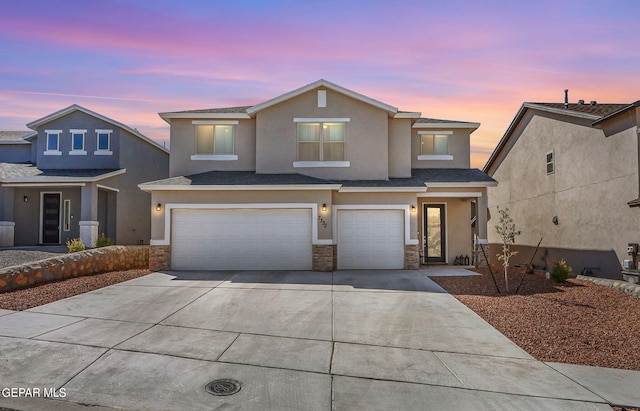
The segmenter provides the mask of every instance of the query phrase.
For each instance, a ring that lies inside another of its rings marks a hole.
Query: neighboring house
[[[35,132],[31,131],[0,131],[0,162],[29,162],[31,158],[31,143],[24,138],[31,136]]]
[[[99,235],[103,233],[119,244],[140,244],[148,241],[150,234],[149,194],[140,191],[137,186],[141,182],[168,177],[168,151],[130,127],[77,105],[73,105],[26,125],[34,131],[20,137],[14,144],[0,143],[0,246],[22,246],[46,244],[64,244],[68,239],[80,237],[87,247],[92,247]],[[17,134],[4,132],[0,137],[10,135],[15,139]]]
[[[479,204],[476,223],[479,238],[486,239],[486,187],[496,185],[495,181],[479,170],[470,168],[470,134],[480,126],[476,123],[421,118],[420,113],[404,111],[324,80],[320,80],[254,106],[159,113],[171,128],[170,179],[140,184],[141,189],[152,193],[151,269],[269,269],[312,270],[353,269],[413,269],[426,262],[452,264],[460,254],[472,258],[472,208]]]
[[[524,103],[485,166],[484,171],[498,181],[500,185],[489,189],[491,219],[488,238],[492,245],[500,242],[493,227],[497,221],[496,207],[506,207],[521,233],[516,239],[520,253],[514,259],[515,263],[528,261],[538,241],[543,237],[541,248],[534,260],[534,265],[549,270],[554,262],[564,258],[576,273],[583,272],[610,278],[620,278],[621,260],[632,258],[627,255],[627,244],[640,242],[640,212],[637,208],[640,187],[638,126],[640,118],[640,102],[629,104],[600,104],[581,101],[577,104],[549,103]],[[491,251],[492,257],[499,248],[496,244]]]

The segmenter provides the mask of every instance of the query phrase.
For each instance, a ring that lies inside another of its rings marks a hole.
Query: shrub
[[[568,266],[565,260],[561,260],[556,262],[555,262],[552,270],[550,274],[551,279],[555,282],[560,283],[564,283],[569,278],[572,273],[572,267]]]
[[[67,241],[66,244],[68,248],[68,252],[71,253],[82,251],[86,249],[86,248],[81,239],[79,238],[75,238]]]
[[[95,245],[96,248],[109,246],[113,245],[113,240],[108,237],[107,238],[103,232],[98,238]]]

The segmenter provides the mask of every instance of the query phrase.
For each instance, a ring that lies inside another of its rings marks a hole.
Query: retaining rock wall
[[[115,271],[122,271],[132,269],[146,269],[149,265],[149,246],[109,246],[54,257],[17,266],[9,267],[0,269],[0,292],[26,288],[35,284],[56,281],[69,278]]]

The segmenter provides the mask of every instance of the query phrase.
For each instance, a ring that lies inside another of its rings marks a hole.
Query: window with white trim
[[[555,170],[554,163],[554,152],[550,152],[546,154],[546,173],[549,174],[553,174]]]
[[[70,200],[66,199],[68,200],[64,200],[63,211],[63,231],[70,231],[71,221],[71,209]]]
[[[445,155],[449,154],[448,146],[448,142],[449,136],[446,134],[421,134],[421,155]]]
[[[60,155],[62,154],[59,149],[60,137],[62,130],[45,130],[46,136],[45,146],[45,150],[44,155]]]
[[[111,146],[111,138],[112,130],[98,129],[96,132],[96,150],[93,155],[112,155]]]
[[[226,124],[222,124],[208,125],[204,124],[202,125],[196,125],[196,155],[234,155],[234,125]]]
[[[345,144],[346,126],[344,122],[298,122],[298,129],[297,160],[302,162],[309,161],[345,161]]]
[[[68,153],[71,155],[86,155],[86,151],[84,150],[85,146],[85,135],[87,130],[70,129],[71,137],[71,151]]]

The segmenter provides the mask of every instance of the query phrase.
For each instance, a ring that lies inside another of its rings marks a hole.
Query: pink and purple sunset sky
[[[596,100],[602,103],[630,103],[640,99],[640,32],[637,27],[640,9],[639,0],[486,0],[419,1],[340,0],[198,0],[1,0],[0,5],[0,130],[23,130],[29,122],[76,103],[135,128],[159,142],[168,140],[169,128],[157,112],[256,104],[322,78],[404,110],[422,112],[423,117],[479,122],[482,126],[472,134],[472,166],[481,168],[524,101],[562,102],[567,88],[571,102]]]

